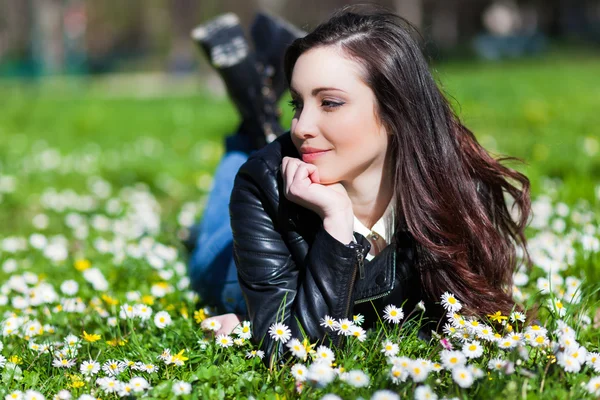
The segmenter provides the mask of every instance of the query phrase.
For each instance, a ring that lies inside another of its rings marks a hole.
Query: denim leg
[[[189,272],[192,288],[199,293],[202,301],[214,306],[222,311],[246,314],[246,306],[238,283],[236,267],[233,258],[233,239],[230,225],[229,208],[229,202],[235,176],[243,163],[247,160],[248,156],[245,152],[234,150],[226,153],[217,168],[214,178],[214,183],[204,210],[202,219],[197,229],[198,233],[197,239],[189,260]]]

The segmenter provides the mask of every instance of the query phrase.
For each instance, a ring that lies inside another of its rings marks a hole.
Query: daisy
[[[499,371],[503,369],[506,365],[507,361],[501,358],[492,358],[488,363],[488,369],[493,370]]]
[[[375,392],[371,398],[371,400],[400,400],[400,396],[394,392],[386,389],[382,390],[379,390]]]
[[[479,357],[483,354],[483,348],[481,345],[478,341],[474,341],[470,342],[466,342],[463,346],[462,351],[465,356],[470,359],[480,358]]]
[[[294,364],[291,369],[291,373],[294,378],[297,382],[303,382],[307,379],[308,371],[308,370],[305,365],[301,364]]]
[[[251,350],[246,353],[246,358],[250,359],[251,358],[257,357],[261,359],[263,359],[265,354],[264,351],[260,350]]]
[[[102,369],[107,375],[111,376],[115,376],[124,371],[124,370],[126,366],[122,361],[114,360],[108,360],[103,364]]]
[[[177,396],[182,395],[186,395],[191,393],[191,388],[192,390],[191,384],[181,381],[177,381],[173,383],[172,390],[173,394]]]
[[[59,368],[70,368],[75,365],[75,360],[58,357],[60,358],[55,358],[52,363],[53,366]]]
[[[417,400],[437,400],[438,396],[432,390],[428,385],[420,385],[414,392],[414,399]]]
[[[40,392],[33,390],[27,390],[24,394],[24,400],[44,400],[45,398]]]
[[[443,350],[440,354],[442,364],[446,369],[451,370],[457,367],[463,367],[466,363],[466,357],[462,352],[454,350]]]
[[[526,334],[524,335],[529,335],[528,342],[532,347],[544,347],[549,346],[549,342],[548,338],[545,337],[545,335],[534,335]]]
[[[366,340],[366,331],[362,328],[358,326],[355,325],[350,328],[350,335],[357,338],[358,341],[363,342]]]
[[[430,368],[422,363],[418,360],[414,360],[416,361],[412,361],[408,369],[408,373],[414,382],[422,382],[426,380],[430,372]]]
[[[600,395],[600,376],[599,376],[589,379],[591,380],[587,383],[586,388],[589,393],[593,395],[598,396]]]
[[[231,337],[229,335],[223,334],[218,334],[215,340],[216,344],[220,346],[220,347],[227,348],[233,345],[233,341]]]
[[[388,340],[388,341],[384,342],[383,346],[382,347],[381,352],[383,352],[385,356],[389,357],[390,356],[396,356],[399,350],[399,346],[396,344]]]
[[[81,343],[80,339],[76,336],[72,334],[70,334],[64,338],[64,342],[68,347],[75,348],[79,348],[81,347]]]
[[[570,372],[577,373],[581,370],[581,365],[579,361],[575,358],[571,357],[567,354],[562,352],[559,352],[556,357],[558,365],[562,366],[565,372]]]
[[[494,333],[492,329],[492,328],[487,325],[481,325],[480,328],[476,334],[477,338],[491,342],[494,341]]]
[[[240,325],[236,326],[234,330],[234,334],[236,334],[239,338],[246,339],[250,339],[252,336],[250,325],[250,321],[242,321],[244,322]]]
[[[350,328],[355,325],[354,324],[354,323],[348,319],[342,319],[338,322],[336,322],[335,329],[338,333],[347,336],[351,334]]]
[[[595,372],[600,372],[600,353],[594,352],[588,352],[586,359],[586,363],[589,367],[593,368]]]
[[[164,311],[160,311],[155,314],[154,319],[154,323],[157,328],[162,329],[163,329],[168,326],[172,323],[172,320],[168,312]]]
[[[148,320],[151,316],[153,312],[152,308],[144,304],[136,304],[135,307],[135,315],[141,319],[143,321],[144,321]]]
[[[565,316],[566,312],[566,309],[564,303],[560,300],[556,298],[549,298],[548,301],[549,307],[550,309],[555,311],[558,316],[561,317]]]
[[[88,376],[92,375],[96,375],[99,372],[100,368],[100,364],[95,361],[92,360],[88,361],[84,361],[80,366],[80,372],[84,375]]]
[[[296,338],[291,339],[286,345],[290,350],[293,355],[298,358],[304,360],[306,359],[307,355],[306,349],[300,340]]]
[[[328,315],[325,315],[325,317],[321,319],[320,324],[321,327],[328,328],[331,330],[335,330],[336,328],[336,323],[335,319],[334,319]]]
[[[325,364],[329,365],[335,361],[335,356],[332,350],[325,346],[319,346],[316,350],[316,357],[315,361],[318,362],[325,363]]]
[[[120,309],[119,316],[122,319],[134,318],[136,316],[135,313],[135,307],[127,303],[124,303],[126,304],[121,305]]]
[[[370,381],[369,376],[360,370],[352,370],[347,373],[345,380],[349,385],[356,387],[364,387],[368,386]]]
[[[274,323],[269,329],[269,333],[272,339],[276,341],[280,341],[285,344],[291,337],[291,332],[289,328],[285,324],[279,323]]]
[[[402,309],[397,307],[393,305],[387,305],[384,310],[384,319],[391,323],[398,324],[404,317],[404,313]]]
[[[148,373],[153,373],[158,371],[158,367],[155,365],[151,363],[147,363],[137,362],[135,365],[137,370]]]
[[[408,371],[405,369],[399,366],[395,365],[393,365],[390,371],[390,377],[393,383],[398,384],[402,382],[405,382],[409,375]]]
[[[500,338],[497,342],[499,348],[505,350],[509,350],[515,348],[518,343],[514,341],[509,337]]]
[[[510,321],[515,322],[519,321],[520,322],[525,322],[526,316],[522,313],[518,311],[513,311],[510,315]]]
[[[322,362],[318,362],[310,365],[308,369],[307,378],[316,383],[320,385],[324,386],[330,383],[335,379],[336,375],[335,371],[327,364]]]
[[[14,391],[5,396],[5,400],[23,400],[23,394],[21,391],[17,390],[15,391]]]
[[[359,314],[353,316],[353,321],[355,325],[359,326],[363,324],[365,319],[363,315],[359,313]]]
[[[459,366],[452,370],[452,378],[460,387],[464,388],[468,388],[474,383],[474,379],[473,375],[469,369],[463,366]]]
[[[135,377],[130,380],[129,385],[133,388],[133,392],[140,393],[138,392],[142,392],[146,389],[149,388],[149,384],[147,380],[142,377]]]
[[[119,385],[118,395],[121,397],[127,397],[132,395],[133,391],[133,387],[128,383],[127,383],[124,382]]]
[[[441,304],[446,310],[450,312],[455,313],[461,310],[462,306],[462,305],[454,295],[448,292],[444,292],[441,298]]]

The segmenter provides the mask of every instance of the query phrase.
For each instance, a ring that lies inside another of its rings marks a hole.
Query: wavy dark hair
[[[285,72],[289,84],[295,63],[302,54],[315,47],[334,46],[362,66],[363,80],[373,91],[376,98],[376,116],[392,134],[390,140],[392,166],[397,215],[396,230],[407,229],[416,241],[417,261],[426,302],[434,307],[441,316],[440,297],[447,290],[464,303],[462,314],[482,316],[500,311],[506,316],[513,310],[523,310],[512,300],[513,274],[518,266],[517,247],[522,247],[524,264],[531,267],[524,232],[530,213],[529,181],[526,176],[501,164],[507,160],[518,160],[511,157],[495,159],[480,145],[471,131],[463,125],[436,83],[417,40],[418,33],[406,20],[382,8],[369,6],[350,6],[337,11],[328,21],[318,26],[307,36],[295,40],[287,50],[284,62]]]

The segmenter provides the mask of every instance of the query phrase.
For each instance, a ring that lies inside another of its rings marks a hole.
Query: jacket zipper
[[[357,258],[357,263],[355,264],[358,268],[355,267],[353,270],[352,277],[350,284],[350,290],[348,296],[349,298],[344,315],[347,319],[349,315],[350,308],[353,304],[352,299],[352,295],[357,274],[357,268],[360,272],[361,279],[365,277],[364,266],[364,260],[363,247],[359,245],[355,247]],[[333,341],[335,346],[338,346],[341,339],[340,335],[335,336]]]
[[[390,290],[385,292],[381,294],[366,298],[355,301],[354,304],[358,304],[378,299],[386,296],[390,294],[393,290],[393,289]],[[392,256],[392,270],[392,279],[395,279],[396,261],[396,253],[394,252]],[[363,272],[364,270],[364,265],[363,267]]]

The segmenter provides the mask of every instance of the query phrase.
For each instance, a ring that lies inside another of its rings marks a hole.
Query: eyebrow
[[[340,91],[346,93],[344,90],[336,88],[330,87],[317,87],[319,88],[315,88],[311,91],[311,95],[314,96],[318,94],[319,92],[324,91]],[[290,92],[294,93],[295,94],[299,94],[298,90],[297,92],[293,87],[290,87]]]

